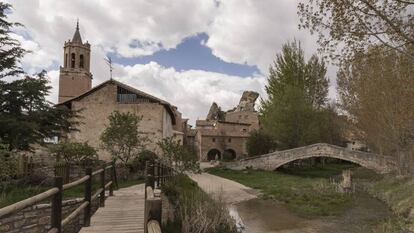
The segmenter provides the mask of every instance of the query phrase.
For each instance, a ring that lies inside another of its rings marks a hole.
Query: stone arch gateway
[[[220,150],[213,148],[214,149],[210,149],[207,154],[207,157],[208,161],[219,159],[217,160],[221,160],[221,156],[222,158]]]
[[[285,164],[299,159],[303,159],[315,157],[326,157],[339,159],[352,162],[380,173],[388,173],[394,171],[397,166],[393,157],[358,151],[349,150],[345,148],[324,143],[319,143],[311,145],[282,151],[278,151],[263,155],[240,160],[235,162],[225,163],[228,168],[239,170],[247,168],[270,170],[274,170]]]

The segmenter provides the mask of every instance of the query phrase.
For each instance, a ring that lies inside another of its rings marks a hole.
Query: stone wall
[[[200,155],[201,153],[200,160],[203,161],[208,161],[208,152],[213,149],[220,151],[222,157],[223,155],[225,150],[229,150],[230,149],[235,151],[236,153],[236,158],[239,159],[245,157],[247,154],[246,146],[245,146],[247,139],[247,137],[229,137],[219,135],[213,136],[203,135],[201,139],[202,140],[200,144]]]
[[[236,162],[224,164],[229,168],[238,170],[248,168],[268,170],[274,170],[287,163],[300,159],[304,159],[314,157],[327,157],[340,159],[352,162],[381,173],[387,173],[395,170],[396,167],[395,160],[391,157],[370,153],[359,151],[354,151],[341,147],[322,143],[316,144],[284,151],[279,151],[264,155],[241,160]]]
[[[39,204],[26,208],[16,213],[6,217],[0,219],[0,232],[9,233],[46,233],[50,228],[51,204]],[[83,199],[75,199],[71,200],[63,201],[62,212],[62,220],[66,217],[82,203]],[[73,221],[63,228],[63,233],[77,233],[83,225],[83,212],[73,220]],[[92,214],[96,211],[99,205],[99,199],[95,199],[92,203]]]
[[[100,136],[108,123],[108,116],[115,110],[122,112],[130,112],[142,117],[142,121],[140,122],[139,131],[143,132],[149,139],[148,149],[158,153],[159,149],[156,143],[164,137],[173,135],[170,117],[162,104],[146,102],[130,104],[123,104],[117,103],[117,86],[114,84],[107,84],[107,85],[86,96],[78,101],[72,101],[72,108],[76,110],[83,109],[81,113],[82,118],[81,119],[82,123],[78,127],[79,131],[71,133],[68,140],[82,142],[87,142],[92,146],[96,148],[101,148]],[[100,150],[99,153],[99,159],[105,160],[109,160],[110,156],[106,151]]]

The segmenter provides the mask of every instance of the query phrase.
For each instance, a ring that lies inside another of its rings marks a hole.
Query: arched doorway
[[[223,159],[226,160],[230,161],[231,160],[235,160],[236,158],[236,152],[232,149],[226,149],[223,154]]]
[[[221,152],[219,150],[215,149],[210,149],[212,150],[208,151],[207,155],[207,159],[208,161],[215,160],[221,160]]]

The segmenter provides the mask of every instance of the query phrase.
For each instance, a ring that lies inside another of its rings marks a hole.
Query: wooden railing
[[[105,190],[109,190],[109,195],[112,196],[113,194],[114,185],[118,186],[117,183],[116,170],[115,163],[102,165],[102,168],[92,173],[92,168],[87,168],[85,176],[75,181],[63,185],[63,177],[54,177],[54,187],[42,193],[21,201],[0,209],[0,218],[12,214],[50,198],[51,198],[51,227],[48,233],[62,233],[62,228],[68,224],[84,210],[84,226],[88,226],[90,225],[92,202],[99,197],[99,206],[102,207],[105,205]],[[73,211],[64,219],[62,219],[62,204],[64,191],[79,185],[84,184],[84,199],[80,206]],[[100,187],[96,192],[92,194],[92,179],[94,176],[100,174]],[[106,171],[110,169],[110,181],[106,183]]]
[[[145,171],[145,195],[144,230],[145,233],[161,233],[160,222],[161,224],[162,210],[162,203],[160,195],[162,185],[171,180],[176,173],[174,169],[170,166],[169,166],[157,161],[153,163],[146,162]]]

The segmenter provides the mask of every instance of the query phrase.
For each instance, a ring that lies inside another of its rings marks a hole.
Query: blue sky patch
[[[228,63],[213,55],[211,49],[201,43],[208,40],[208,35],[204,33],[201,33],[187,38],[174,49],[166,50],[161,50],[151,55],[131,58],[120,57],[115,54],[108,54],[114,62],[124,65],[145,64],[153,61],[165,67],[174,67],[177,71],[194,70],[201,70],[245,77],[251,76],[260,72],[257,66],[252,66],[244,64]]]

